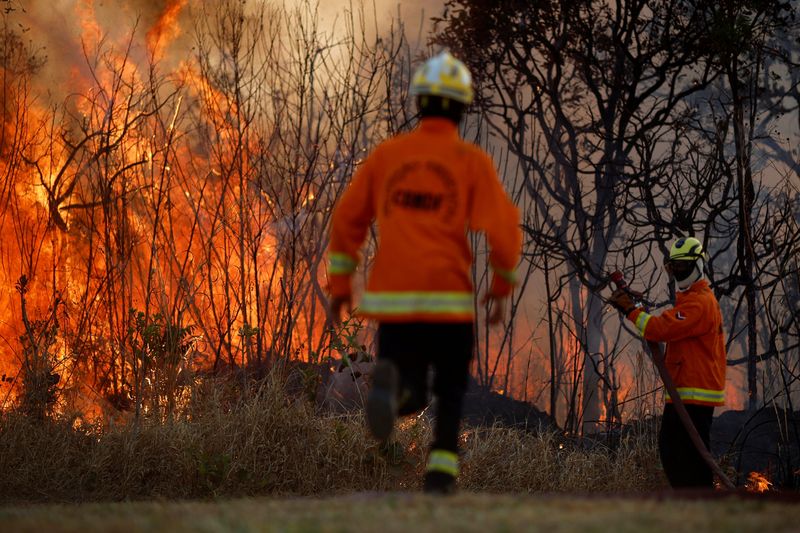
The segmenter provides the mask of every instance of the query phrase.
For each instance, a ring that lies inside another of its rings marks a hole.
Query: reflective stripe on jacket
[[[491,250],[489,259],[494,275],[490,290],[496,296],[508,296],[515,282],[514,271],[520,256],[522,238],[518,211],[505,193],[489,156],[477,146],[461,139],[455,124],[444,118],[424,118],[413,132],[400,135],[379,145],[359,167],[333,212],[329,253],[329,290],[335,296],[350,295],[351,275],[358,263],[358,251],[373,220],[377,221],[379,243],[365,293],[357,308],[361,315],[384,321],[472,321],[474,313],[471,267],[473,258],[468,239],[467,231],[485,231]]]
[[[667,343],[665,364],[673,380],[682,400],[686,403],[717,406],[724,404],[726,361],[725,342],[719,305],[706,280],[700,280],[685,291],[677,294],[675,306],[656,316],[639,309],[633,311],[627,316],[646,340]]]

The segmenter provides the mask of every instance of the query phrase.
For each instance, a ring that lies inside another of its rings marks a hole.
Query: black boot
[[[426,493],[443,494],[450,494],[456,491],[456,479],[459,469],[459,461],[457,453],[452,451],[434,448],[429,453],[423,489]]]
[[[426,473],[424,480],[424,484],[423,489],[425,493],[445,495],[454,493],[456,489],[456,479],[451,475],[443,472],[431,471]]]
[[[381,443],[385,443],[392,433],[397,415],[397,402],[398,372],[394,364],[387,360],[378,360],[372,375],[372,382],[366,408],[366,415],[368,427],[373,436]]]

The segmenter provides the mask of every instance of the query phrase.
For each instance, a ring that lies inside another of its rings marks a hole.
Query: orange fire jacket
[[[721,314],[718,302],[706,280],[699,280],[684,292],[678,292],[675,306],[656,317],[638,308],[627,315],[647,341],[667,342],[665,362],[668,371],[674,382],[683,403],[718,406],[724,405],[726,354]]]
[[[365,291],[358,307],[359,315],[383,321],[405,322],[416,321],[468,322],[474,320],[474,303],[471,276],[472,255],[466,231],[483,231],[487,235],[491,250],[489,258],[494,274],[490,292],[499,297],[509,294],[514,283],[514,271],[520,256],[522,238],[518,211],[505,193],[489,156],[478,147],[461,139],[454,123],[444,118],[424,118],[413,132],[399,135],[379,145],[360,166],[333,212],[329,253],[329,290],[334,297],[351,294],[351,277],[358,263],[358,251],[373,220],[377,220],[379,238],[377,251]]]

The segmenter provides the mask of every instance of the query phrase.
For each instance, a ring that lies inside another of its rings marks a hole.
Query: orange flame
[[[235,121],[240,113],[234,100],[210,80],[187,58],[177,67],[177,96],[164,104],[155,88],[146,99],[139,96],[148,90],[147,66],[137,63],[135,35],[122,36],[125,43],[105,34],[93,0],[80,0],[73,8],[75,27],[62,29],[73,50],[85,50],[86,57],[73,57],[55,66],[70,74],[63,111],[44,102],[8,102],[7,107],[17,104],[19,114],[6,117],[3,125],[19,144],[0,148],[0,186],[10,187],[12,201],[1,206],[0,219],[0,306],[10,311],[0,323],[0,410],[13,404],[22,385],[20,369],[25,358],[20,297],[13,284],[23,273],[30,281],[26,308],[32,322],[49,313],[58,297],[57,341],[46,353],[63,394],[72,394],[69,403],[90,418],[108,411],[131,409],[131,390],[156,387],[158,380],[184,381],[193,369],[208,367],[213,353],[227,366],[244,365],[242,353],[254,350],[258,338],[258,355],[287,354],[300,359],[317,350],[323,336],[324,310],[309,292],[294,294],[286,276],[303,276],[321,285],[317,271],[300,262],[291,274],[283,273],[288,254],[282,235],[297,239],[297,218],[275,206],[282,200],[252,186],[259,172],[245,156],[234,161],[233,153],[266,154],[261,138],[242,136]],[[150,354],[136,354],[131,338],[130,310],[147,308],[166,314],[165,327],[193,326],[197,345],[168,368],[157,368]],[[178,20],[187,0],[168,0],[145,37],[151,61],[157,61],[179,33]],[[217,136],[215,150],[208,150],[185,123],[186,110],[193,105]],[[313,184],[301,190],[303,216],[313,222],[319,192]],[[243,252],[237,245],[237,230],[256,236]],[[291,322],[267,322],[292,312]],[[22,152],[28,164],[14,159]],[[159,99],[153,112],[150,98]],[[279,335],[283,344],[271,345]],[[146,377],[140,367],[149,365]]]
[[[151,29],[147,32],[146,39],[148,49],[153,57],[157,59],[161,58],[168,43],[180,34],[180,28],[177,21],[182,9],[186,4],[188,0],[169,0]]]
[[[771,490],[772,482],[763,474],[757,471],[753,471],[748,474],[748,479],[745,486],[747,491],[757,493],[762,493]]]

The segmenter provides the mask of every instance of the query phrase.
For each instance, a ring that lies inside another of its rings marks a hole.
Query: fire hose
[[[709,451],[699,434],[685,407],[672,378],[666,368],[664,355],[658,342],[644,340],[650,351],[654,363],[666,390],[673,403],[676,412],[697,451],[703,459],[720,480],[721,484],[728,490],[736,490],[735,486],[722,470]],[[631,291],[620,270],[610,274],[609,278],[616,288],[624,290],[635,300],[639,295]]]

